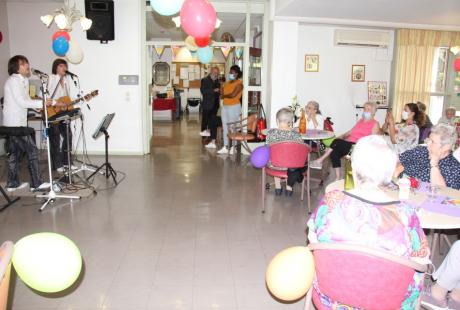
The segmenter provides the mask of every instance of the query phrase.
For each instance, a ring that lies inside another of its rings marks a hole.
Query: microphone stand
[[[80,199],[80,196],[72,195],[61,195],[56,193],[53,188],[53,181],[51,163],[50,141],[49,136],[49,125],[47,109],[46,102],[48,98],[48,93],[46,77],[40,74],[39,76],[41,83],[41,88],[43,96],[43,107],[45,118],[45,133],[47,150],[48,164],[49,179],[50,187],[50,191],[46,194],[36,195],[36,198],[47,198],[46,202],[42,206],[39,210],[40,212],[44,210],[50,202],[54,202],[56,198],[73,199]]]

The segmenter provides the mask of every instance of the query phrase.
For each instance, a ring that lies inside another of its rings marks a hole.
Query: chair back
[[[278,142],[270,145],[270,162],[271,166],[281,168],[299,168],[304,167],[308,159],[309,149],[308,145],[304,143],[290,142]]]
[[[248,132],[256,133],[257,124],[258,114],[256,113],[249,115],[247,119],[247,126]]]
[[[335,124],[331,121],[331,117],[326,117],[326,118],[323,123],[324,130],[330,131],[332,132],[334,131],[332,125]]]
[[[13,251],[13,243],[10,241],[5,241],[0,248],[0,310],[6,310],[8,301],[8,294],[10,279],[11,263]]]
[[[363,246],[337,243],[317,243],[308,245],[314,254],[316,274],[319,290],[333,300],[349,306],[365,309],[381,310],[390,309],[399,309],[407,291],[408,286],[412,282],[415,271],[425,272],[427,267],[407,259],[378,250]],[[313,300],[318,309],[323,309],[318,294],[314,292]]]

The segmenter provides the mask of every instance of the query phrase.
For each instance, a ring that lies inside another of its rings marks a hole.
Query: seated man
[[[457,140],[457,134],[454,127],[444,124],[439,124],[433,127],[430,135],[426,142],[428,146],[419,146],[405,152],[400,155],[400,162],[404,168],[399,170],[410,176],[417,178],[425,182],[430,182],[434,185],[443,186],[447,186],[459,190],[460,188],[460,163],[454,157],[452,153],[453,147]]]

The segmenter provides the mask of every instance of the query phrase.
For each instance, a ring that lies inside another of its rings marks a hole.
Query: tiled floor
[[[97,196],[70,205],[60,201],[41,214],[37,210],[41,203],[31,199],[24,199],[0,215],[0,239],[16,241],[24,235],[42,231],[55,231],[66,235],[77,243],[85,260],[85,271],[80,284],[65,296],[42,296],[32,291],[18,280],[15,286],[13,305],[14,310],[71,309],[165,310],[170,309],[270,310],[275,309],[303,309],[303,301],[292,304],[282,304],[274,300],[265,289],[264,276],[267,264],[274,254],[286,247],[306,244],[306,204],[300,204],[298,187],[294,197],[274,197],[273,192],[267,196],[267,213],[262,216],[260,201],[260,172],[245,163],[240,164],[202,148],[197,121],[184,122],[155,124],[152,156],[141,157],[111,157],[113,166],[127,174],[126,180],[115,189],[99,192]],[[314,190],[314,202],[318,190]]]

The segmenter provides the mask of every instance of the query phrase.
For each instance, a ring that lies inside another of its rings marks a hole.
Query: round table
[[[460,229],[460,217],[451,216],[444,214],[426,211],[426,210],[421,209],[417,211],[420,222],[422,228],[427,229],[441,230],[448,229]],[[422,204],[426,199],[427,194],[419,192],[414,193],[410,192],[409,201],[411,204],[418,205]],[[439,194],[444,196],[448,196],[456,199],[460,199],[460,191],[450,188],[445,187],[440,189]],[[325,191],[326,193],[333,190],[344,190],[344,180],[339,180],[332,183],[327,186]],[[388,195],[396,200],[399,200],[398,195],[398,191],[394,190],[387,190]]]
[[[302,139],[305,140],[312,140],[310,141],[329,139],[335,137],[335,136],[334,132],[323,130],[307,130],[306,134],[301,134]],[[263,135],[267,135],[269,129],[263,129],[262,132]]]

